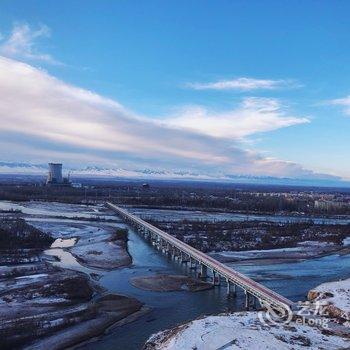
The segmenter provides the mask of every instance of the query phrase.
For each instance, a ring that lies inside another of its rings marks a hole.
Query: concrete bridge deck
[[[192,259],[206,269],[208,268],[212,270],[214,275],[216,274],[226,280],[228,285],[232,284],[241,288],[245,291],[247,297],[250,295],[271,306],[280,309],[286,309],[293,308],[295,303],[257,282],[237,271],[221,263],[215,259],[185,243],[165,232],[150,224],[138,217],[130,213],[124,209],[107,201],[107,206],[110,208],[130,224],[135,227],[144,234],[151,235],[152,239],[156,240],[168,249],[177,249],[180,253],[185,255]]]

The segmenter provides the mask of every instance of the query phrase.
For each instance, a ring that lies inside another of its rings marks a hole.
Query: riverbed
[[[95,343],[82,346],[78,349],[128,350],[140,349],[147,338],[160,330],[172,327],[179,323],[190,320],[204,314],[213,314],[228,311],[243,310],[244,304],[243,291],[234,299],[227,299],[225,286],[210,290],[193,293],[187,292],[169,292],[165,293],[140,290],[132,286],[128,280],[132,277],[158,273],[192,273],[188,268],[162,255],[142,239],[139,235],[129,228],[129,236],[128,249],[133,258],[133,267],[108,272],[101,278],[100,283],[109,290],[131,296],[136,298],[152,308],[149,313],[136,321],[118,328]],[[335,254],[323,258],[288,264],[276,264],[256,266],[231,266],[235,268],[294,301],[305,300],[308,290],[324,281],[330,281],[350,276],[350,255],[342,256]]]
[[[185,291],[167,292],[157,292],[138,289],[130,283],[130,278],[158,274],[189,274],[194,273],[184,265],[160,254],[131,228],[129,227],[127,248],[132,258],[132,265],[122,268],[109,271],[103,271],[89,268],[80,264],[70,252],[59,247],[55,247],[52,255],[60,255],[61,261],[54,263],[60,266],[90,274],[99,274],[99,283],[110,292],[124,295],[136,298],[151,309],[148,313],[142,316],[135,321],[115,328],[97,341],[81,345],[78,349],[127,350],[141,349],[144,343],[150,335],[164,329],[173,327],[179,323],[193,319],[201,315],[213,314],[228,311],[242,310],[244,306],[244,297],[243,292],[239,292],[236,298],[227,299],[225,286],[194,293]],[[333,254],[325,257],[290,263],[270,264],[259,265],[259,263],[247,265],[230,263],[230,266],[246,274],[261,283],[290,299],[296,301],[306,299],[307,292],[314,287],[324,282],[350,277],[350,255]],[[70,229],[69,234],[55,237],[60,238],[68,238],[74,236],[76,228],[84,224],[90,226],[84,219],[96,215],[96,211],[92,208],[77,207],[74,213],[74,206],[70,206],[68,211],[65,207],[61,207],[62,211],[58,210],[58,205],[49,209],[40,204],[36,208],[26,205],[26,209],[31,209],[31,221],[41,222],[43,226],[58,222],[66,228],[60,233],[68,232],[65,229]],[[124,224],[116,223],[101,223],[101,226],[106,225],[116,227],[128,227]],[[109,218],[113,217],[113,212],[103,211],[103,215]],[[52,218],[52,216],[65,216],[69,213],[69,218]],[[37,217],[41,215],[46,216],[45,220]],[[82,217],[79,213],[80,208],[84,212]],[[97,227],[99,223],[95,223],[90,227]],[[50,209],[54,211],[54,215],[50,215]],[[12,207],[6,203],[7,208]],[[76,217],[81,216],[81,221]]]

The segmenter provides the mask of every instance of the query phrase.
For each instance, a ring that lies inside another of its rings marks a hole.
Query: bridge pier
[[[162,253],[165,254],[167,253],[167,242],[163,240],[162,245]]]
[[[236,285],[228,280],[229,279],[226,279],[227,289],[227,295],[230,296],[236,296]]]
[[[150,241],[152,245],[158,249],[171,255],[175,259],[181,260],[183,262],[189,263],[191,269],[194,268],[197,276],[206,279],[208,276],[208,268],[213,271],[213,284],[219,284],[222,278],[226,279],[227,291],[228,294],[236,294],[236,287],[239,286],[245,291],[245,304],[247,309],[258,300],[262,303],[262,301],[276,308],[285,309],[285,306],[294,307],[294,303],[286,298],[258,283],[253,281],[248,277],[220,263],[213,258],[181,241],[130,213],[126,210],[107,201],[107,206],[117,213],[120,216],[137,232],[144,235],[144,237]],[[185,260],[183,254],[187,255]],[[218,281],[215,277],[218,276]]]
[[[170,253],[170,248],[171,250],[170,245],[169,243],[168,243],[166,243],[165,252],[168,257]]]
[[[246,310],[248,310],[252,307],[253,309],[257,309],[257,298],[253,295],[246,291],[245,292],[245,306]]]
[[[246,290],[245,293],[245,306],[246,310],[249,310],[250,302],[250,295]]]
[[[196,260],[194,260],[191,256],[190,259],[190,269],[192,269],[196,270],[197,268],[197,264]]]
[[[203,278],[207,278],[207,266],[206,266],[203,264],[201,264],[200,269],[201,267],[200,273],[200,277]]]
[[[157,250],[159,250],[159,240],[157,236],[156,236],[154,240],[154,245]]]
[[[185,263],[186,264],[190,261],[188,255],[184,253],[182,257],[182,263]]]
[[[213,285],[215,286],[219,286],[220,284],[220,275],[218,273],[217,274],[215,270],[212,271],[213,275]]]
[[[149,236],[150,236],[148,231],[146,230],[145,229],[144,236],[145,240],[149,241]]]

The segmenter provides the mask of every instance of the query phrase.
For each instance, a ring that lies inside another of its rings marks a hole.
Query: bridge
[[[130,213],[125,209],[107,201],[107,206],[115,212],[129,224],[133,227],[141,234],[148,239],[163,252],[169,254],[185,263],[189,263],[191,268],[200,269],[199,277],[206,278],[208,275],[208,269],[211,270],[214,284],[220,284],[222,278],[226,281],[227,289],[228,294],[236,295],[236,287],[240,287],[245,293],[245,300],[246,306],[248,309],[252,301],[259,300],[260,303],[284,312],[294,308],[295,303],[239,272],[221,263],[215,259],[183,242],[167,233],[150,224],[138,217]]]

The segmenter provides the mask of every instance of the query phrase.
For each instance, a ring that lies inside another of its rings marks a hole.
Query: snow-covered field
[[[237,251],[224,251],[210,254],[219,260],[228,262],[229,260],[237,261],[235,260],[242,261],[258,259],[260,260],[265,259],[304,259],[313,257],[325,252],[326,251],[330,251],[337,248],[335,244],[326,242],[312,241],[305,241],[297,244],[297,247],[286,248],[282,248],[259,250]]]
[[[49,221],[45,220],[32,222],[33,225],[42,231],[50,233],[56,239],[51,246],[51,248],[45,251],[45,255],[50,255],[58,258],[60,262],[51,262],[60,267],[73,269],[87,273],[92,272],[95,268],[99,268],[108,270],[128,265],[130,264],[131,259],[126,249],[126,243],[121,241],[111,241],[111,236],[115,231],[118,226],[114,223],[103,223],[87,222],[76,220],[72,223],[62,223],[59,218],[55,221]]]
[[[96,237],[94,242],[86,244],[84,244],[82,239],[77,245],[70,249],[70,251],[79,261],[86,265],[90,267],[104,269],[108,270],[129,265],[131,262],[131,258],[126,249],[125,245],[120,241],[109,242],[105,240],[96,241]]]
[[[343,240],[343,245],[346,246],[350,245],[350,237],[348,237]]]
[[[51,240],[46,243],[46,251],[35,249],[34,260],[23,261],[21,253],[30,249],[24,249],[19,245],[13,249],[9,266],[4,265],[0,266],[0,332],[3,336],[5,343],[0,338],[0,349],[17,349],[31,341],[33,337],[38,338],[38,344],[28,348],[54,349],[64,349],[90,338],[103,334],[106,329],[116,322],[138,311],[143,305],[135,299],[113,294],[106,294],[105,289],[96,282],[105,270],[130,264],[131,258],[128,253],[126,239],[123,234],[119,240],[116,231],[120,226],[103,206],[92,206],[37,202],[16,203],[0,201],[0,210],[5,217],[13,215],[9,210],[15,210],[35,227],[56,239],[49,247]],[[54,337],[54,346],[48,345]],[[113,221],[103,221],[111,217]]]
[[[61,220],[57,219],[54,221],[43,220],[41,221],[30,221],[31,224],[41,230],[49,233],[55,238],[59,238],[63,239],[81,237],[88,237],[92,239],[96,235],[100,236],[100,235],[104,234],[106,239],[109,237],[110,229],[106,230],[100,226],[107,226],[97,223],[88,223],[76,221],[72,223],[66,223]]]
[[[291,324],[287,326],[280,325],[270,326],[262,324],[258,318],[256,312],[245,312],[226,315],[210,316],[200,319],[195,320],[171,330],[164,331],[156,334],[151,337],[146,344],[145,350],[182,350],[186,349],[207,350],[216,350],[220,349],[231,350],[237,349],[246,350],[305,350],[303,349],[317,350],[348,349],[350,345],[349,339],[345,339],[337,336],[323,334],[320,330],[315,327]]]
[[[312,220],[317,224],[342,224],[346,225],[350,222],[349,218],[333,218],[311,217],[305,216],[283,215],[267,215],[234,213],[214,212],[209,212],[201,210],[192,210],[190,207],[189,210],[183,209],[160,209],[136,207],[128,207],[127,209],[132,213],[146,220],[150,219],[165,222],[170,222],[186,220],[195,221],[209,221],[213,222],[224,221],[262,221],[279,223],[282,222],[304,222],[308,220]]]
[[[77,238],[73,237],[75,238],[69,238],[65,239],[59,238],[54,241],[51,246],[51,248],[65,248],[73,246],[76,243],[77,239]]]
[[[121,226],[115,222],[117,218],[113,215],[102,205],[91,205],[69,204],[54,202],[35,202],[17,203],[6,201],[0,201],[0,210],[19,210],[25,215],[25,219],[38,229],[49,234],[56,239],[51,246],[51,249],[46,249],[45,254],[54,257],[60,261],[52,261],[51,263],[60,267],[67,268],[87,273],[94,272],[94,268],[99,268],[108,270],[130,264],[131,259],[126,249],[126,242],[122,241],[111,241],[111,238],[116,229]],[[113,222],[97,221],[86,221],[87,218],[113,219]]]
[[[334,307],[328,308],[328,310],[331,313],[341,314],[342,317],[350,321],[350,279],[347,279],[339,281],[324,283],[318,286],[309,292],[309,299],[313,301],[321,300],[326,303]]]
[[[0,201],[0,210],[16,210],[28,215],[42,216],[55,217],[82,218],[86,219],[90,218],[115,219],[115,216],[107,215],[106,208],[101,204],[99,204],[92,206],[80,204],[70,204],[55,202],[47,202],[31,201],[23,203],[18,203],[7,201]]]

